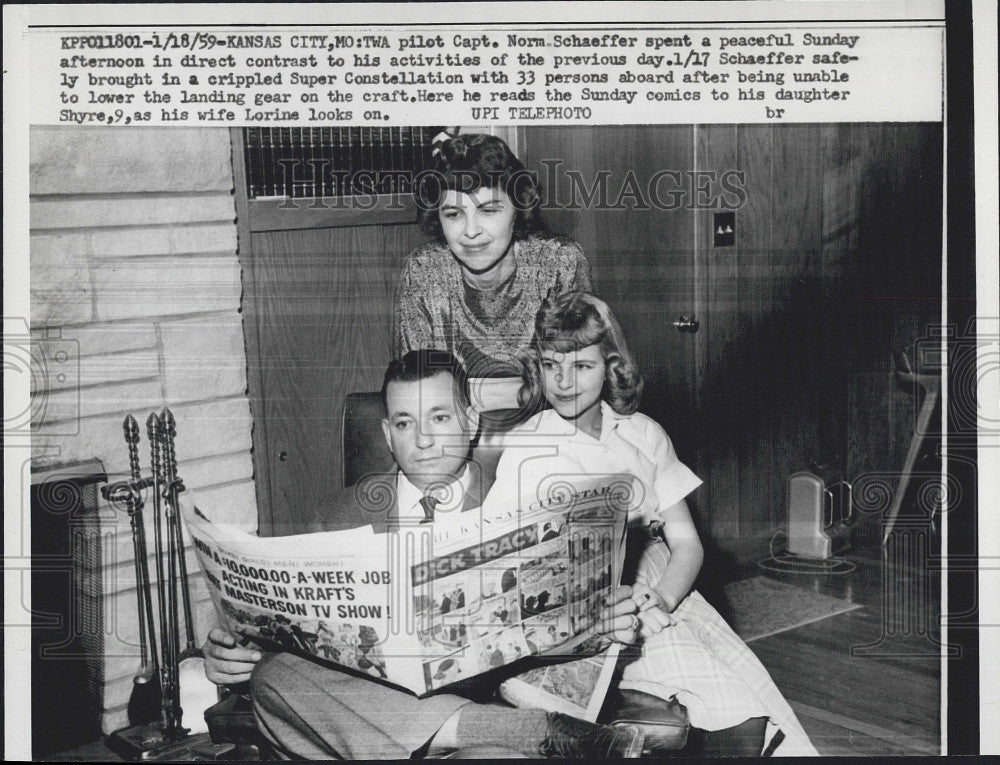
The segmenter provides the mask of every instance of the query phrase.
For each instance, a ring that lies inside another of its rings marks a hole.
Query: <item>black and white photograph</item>
[[[1000,649],[984,615],[997,592],[985,561],[1000,554],[987,515],[996,504],[998,352],[1000,311],[996,303],[996,219],[996,166],[996,50],[989,99],[972,99],[984,70],[973,62],[973,26],[997,17],[974,2],[776,3],[390,3],[317,5],[119,6],[5,6],[5,71],[26,81],[4,97],[5,756],[44,761],[625,757],[908,756],[1000,753],[989,666]],[[330,608],[309,615],[312,633],[277,611],[260,621],[234,601],[217,610],[180,511],[184,502],[216,523],[265,538],[308,534],[373,528],[369,578],[386,588],[385,629],[338,621],[356,604],[350,576],[330,583]],[[620,581],[610,539],[536,516],[502,542],[487,542],[487,514],[549,476],[631,475],[641,508],[626,528]],[[616,672],[597,722],[501,700],[491,670],[563,642],[586,627],[594,656],[559,693],[591,705],[606,646],[622,644]],[[433,558],[433,578],[396,597],[417,570],[391,560],[398,523],[432,531],[436,514],[469,540]],[[392,686],[392,636],[418,611],[425,695]],[[364,490],[371,475],[392,477],[380,490]]]

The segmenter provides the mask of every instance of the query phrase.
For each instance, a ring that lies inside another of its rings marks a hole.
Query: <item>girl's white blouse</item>
[[[629,521],[647,523],[661,518],[661,512],[680,501],[703,482],[679,460],[670,439],[659,424],[645,414],[620,415],[602,400],[601,405],[602,419],[601,435],[598,440],[585,433],[550,409],[543,411],[509,432],[503,439],[504,451],[497,468],[497,479],[490,493],[489,501],[530,503],[547,496],[551,486],[599,476],[627,473],[639,479],[642,495],[638,497]]]

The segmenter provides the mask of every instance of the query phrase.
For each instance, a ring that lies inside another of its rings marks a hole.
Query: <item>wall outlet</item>
[[[713,215],[713,247],[721,247],[734,246],[736,230],[735,212],[720,212]]]

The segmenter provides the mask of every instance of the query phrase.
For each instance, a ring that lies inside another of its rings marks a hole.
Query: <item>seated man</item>
[[[642,752],[643,736],[635,726],[600,726],[560,714],[479,703],[469,698],[489,698],[488,678],[480,676],[424,698],[357,676],[326,667],[289,653],[276,653],[262,660],[261,652],[238,645],[235,636],[215,627],[203,647],[208,678],[221,685],[251,680],[253,704],[259,727],[280,754],[311,759],[367,759],[400,758],[480,747],[506,747],[530,756],[599,757],[636,757]],[[459,362],[448,353],[420,349],[388,365],[382,390],[386,413],[382,425],[388,445],[396,461],[395,500],[388,513],[374,514],[365,508],[353,489],[338,491],[321,510],[328,514],[305,523],[302,532],[348,528],[371,523],[377,531],[390,529],[396,524],[432,522],[435,513],[479,507],[485,488],[468,456],[479,421],[469,402],[467,377]],[[602,629],[613,639],[630,644],[636,640],[638,621],[630,587],[618,589],[602,615]]]

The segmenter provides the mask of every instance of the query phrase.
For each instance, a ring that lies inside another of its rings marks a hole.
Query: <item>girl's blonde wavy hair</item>
[[[605,360],[606,374],[602,398],[619,414],[632,414],[638,409],[643,387],[643,379],[629,350],[622,330],[605,302],[591,293],[571,292],[544,300],[536,317],[534,335],[524,359],[523,383],[518,395],[519,404],[534,411],[544,404],[541,382],[541,353],[546,350],[567,353],[598,344]]]

